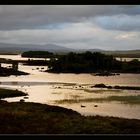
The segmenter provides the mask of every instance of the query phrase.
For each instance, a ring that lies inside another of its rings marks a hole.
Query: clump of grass
[[[88,89],[84,89],[85,92],[92,93],[98,93],[111,92],[117,92],[117,93],[122,91],[118,89],[108,89],[102,90],[104,89],[94,90]]]
[[[0,99],[4,98],[15,97],[20,96],[24,96],[29,95],[21,91],[17,90],[6,89],[0,88]]]
[[[70,104],[83,102],[81,100],[83,99],[61,99],[63,100],[58,100],[54,101],[56,105],[57,104]]]
[[[103,101],[102,98],[86,98],[82,99],[84,98],[80,99],[78,98],[76,99],[70,99],[56,100],[55,103],[58,104],[69,104],[78,103],[91,102],[102,102]]]
[[[105,102],[114,101],[118,101],[125,104],[140,104],[140,95],[135,95],[137,96],[111,96],[100,98],[92,98],[78,99],[71,99],[57,100],[54,102],[57,104],[66,104],[64,103],[70,104],[75,103],[90,102]]]

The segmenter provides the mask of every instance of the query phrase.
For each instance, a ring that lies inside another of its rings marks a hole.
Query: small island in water
[[[140,73],[140,61],[139,61],[136,59],[134,59],[128,62],[126,61],[118,61],[114,55],[108,55],[104,53],[98,52],[92,52],[88,51],[79,53],[74,52],[64,53],[54,53],[46,51],[28,51],[21,54],[22,57],[26,57],[30,58],[24,64],[25,65],[31,65],[48,66],[48,70],[46,70],[46,72],[59,73],[94,73],[95,76],[112,76],[119,75],[119,73]],[[44,60],[32,60],[31,58],[44,58]],[[49,61],[46,61],[47,58],[49,58]]]
[[[0,76],[8,76],[13,75],[18,76],[23,75],[27,75],[30,73],[23,72],[18,70],[18,62],[10,60],[0,58]],[[12,64],[12,66],[6,67],[2,67],[1,64],[4,63],[8,63]]]
[[[71,52],[65,55],[60,55],[59,54],[58,59],[51,59],[49,64],[48,65],[49,69],[47,70],[48,72],[61,73],[98,73],[96,74],[100,76],[108,75],[106,76],[112,75],[116,75],[110,73],[140,73],[140,61],[139,61],[136,59],[133,60],[129,62],[119,61],[114,58],[113,55],[106,55],[102,53],[96,52],[92,52],[86,51],[88,52],[80,53],[75,53]]]

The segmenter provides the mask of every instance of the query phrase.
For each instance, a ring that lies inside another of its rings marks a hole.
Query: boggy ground
[[[56,106],[52,106],[43,104],[27,102],[17,102],[9,103],[5,101],[1,100],[0,101],[0,134],[140,134],[140,120],[132,119],[126,119],[114,117],[89,116],[85,116],[87,117],[81,115],[75,111],[61,107]],[[3,92],[0,92],[0,96],[1,94]],[[15,92],[17,92],[16,89]],[[5,94],[7,94],[6,91]]]

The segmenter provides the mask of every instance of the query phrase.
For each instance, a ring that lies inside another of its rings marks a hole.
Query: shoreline
[[[139,134],[140,132],[140,120],[138,119],[129,119],[116,117],[102,116],[97,115],[93,116],[83,116],[78,113],[79,112],[74,111],[71,109],[67,109],[63,107],[53,106],[44,104],[28,102],[17,102],[9,103],[4,101],[0,102],[0,107],[3,109],[0,109],[0,118],[1,122],[0,131],[1,134],[51,134]],[[6,111],[3,110],[6,109]],[[121,124],[123,123],[124,125]]]

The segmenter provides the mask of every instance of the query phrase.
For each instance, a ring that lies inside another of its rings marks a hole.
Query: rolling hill
[[[32,51],[30,50],[35,51],[43,51],[58,52],[67,52],[74,51],[74,49],[70,49],[59,45],[51,44],[40,45],[32,44],[14,44],[4,43],[0,43],[0,53],[3,54],[7,53],[12,54],[16,54],[21,53],[27,51]]]
[[[110,55],[114,55],[116,57],[136,57],[140,58],[140,50],[116,50],[112,51],[108,50],[102,50],[97,48],[95,49],[73,49],[58,45],[54,44],[36,45],[38,44],[16,44],[4,43],[0,43],[0,54],[18,54],[22,53],[26,51],[47,51],[55,53],[60,53],[77,52],[83,52],[87,51],[94,52],[99,52]]]

